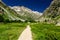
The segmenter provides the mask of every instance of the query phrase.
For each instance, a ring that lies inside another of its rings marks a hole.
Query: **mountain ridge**
[[[29,17],[34,19],[31,20],[35,19],[34,20],[38,18],[43,14],[36,11],[33,11],[30,9],[23,6],[15,6],[10,8],[14,10],[18,13],[17,14],[27,17],[31,16]],[[37,16],[37,17],[36,18],[36,16]]]
[[[41,16],[42,14],[39,14],[39,12],[36,11],[32,11],[31,9],[24,7],[21,6],[21,7],[18,7],[18,9],[20,8],[20,10],[17,11],[15,10],[16,8],[15,9],[12,9],[13,7],[8,6],[1,1],[0,1],[0,4],[1,6],[0,7],[1,12],[3,12],[2,16],[3,15],[2,17],[3,17],[4,20],[3,21],[35,21],[35,20],[38,20],[40,16]],[[2,11],[2,10],[4,10]],[[23,14],[25,14],[23,15]],[[36,16],[38,16],[36,17]],[[2,10],[1,9],[2,9]],[[21,11],[20,11],[21,10]],[[2,19],[2,18],[1,19]],[[2,21],[2,20],[1,21]]]

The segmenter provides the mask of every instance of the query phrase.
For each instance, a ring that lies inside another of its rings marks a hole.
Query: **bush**
[[[0,16],[0,22],[3,22],[4,20],[3,16],[1,14]]]

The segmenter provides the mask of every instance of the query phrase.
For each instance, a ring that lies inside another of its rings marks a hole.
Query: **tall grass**
[[[3,24],[5,23],[0,23],[0,40],[17,40],[23,30],[25,29],[26,25],[25,23],[11,23]]]
[[[60,40],[60,27],[58,27],[53,24],[41,23],[37,23],[35,24],[31,24],[31,29],[33,37],[33,40]]]

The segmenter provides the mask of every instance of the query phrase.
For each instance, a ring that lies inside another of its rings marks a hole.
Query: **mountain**
[[[55,22],[59,20],[60,20],[60,0],[53,0],[50,5],[44,12],[43,16],[46,18],[50,18],[50,19],[55,21]]]
[[[16,6],[12,7],[8,6],[4,3],[1,1],[0,2],[0,21],[38,21],[39,17],[43,14],[36,11],[33,11],[30,9],[23,6]]]
[[[30,21],[34,21],[32,20],[38,21],[39,17],[43,14],[41,13],[36,11],[32,11],[32,10],[26,7],[22,6],[12,6],[14,7],[9,7],[14,10],[15,10],[20,17],[25,20]]]

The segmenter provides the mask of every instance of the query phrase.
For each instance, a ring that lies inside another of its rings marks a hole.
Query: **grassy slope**
[[[4,15],[3,16],[4,20],[8,20],[6,19],[13,20],[20,20],[18,16],[17,18],[16,12],[9,7],[7,6],[2,2],[0,2],[0,7],[3,11],[4,9]]]
[[[5,24],[1,23],[3,24],[0,23],[0,40],[17,40],[21,32],[25,29],[26,25],[27,24],[21,23],[9,23]]]
[[[31,24],[31,28],[33,29],[31,29],[33,33],[32,32],[33,38],[33,40],[60,40],[60,27],[53,26],[55,25],[53,24],[48,24],[42,23],[39,23],[35,24]]]

